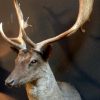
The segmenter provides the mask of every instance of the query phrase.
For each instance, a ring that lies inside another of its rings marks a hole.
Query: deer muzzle
[[[18,81],[13,79],[8,80],[10,79],[6,79],[5,81],[5,85],[9,86],[10,87],[17,87],[18,83]]]

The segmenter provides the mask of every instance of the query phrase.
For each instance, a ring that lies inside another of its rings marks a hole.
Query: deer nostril
[[[11,81],[6,81],[5,84],[6,85],[10,87],[14,85],[15,83],[15,81],[13,80],[9,80]]]

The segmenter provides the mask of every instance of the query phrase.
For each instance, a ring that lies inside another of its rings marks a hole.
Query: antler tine
[[[17,38],[11,38],[11,39],[6,36],[3,30],[2,23],[0,23],[0,32],[2,36],[7,42],[16,47],[19,49],[26,49],[26,45],[24,41],[20,38],[19,37]],[[17,41],[15,42],[12,41],[15,40]],[[16,43],[17,42],[21,43],[20,44]]]
[[[20,8],[20,6],[17,1],[18,0],[14,0],[14,3],[17,16],[19,23],[20,28],[19,26],[20,30],[18,31],[22,34],[19,35],[19,37],[22,37],[23,34],[23,37],[30,45],[34,47],[35,45],[35,44],[27,35],[24,29],[28,27],[29,26],[31,25],[28,25],[28,17],[26,21],[24,21],[23,14]]]
[[[88,19],[91,13],[93,6],[93,4],[94,0],[79,0],[79,12],[78,17],[75,24],[68,30],[64,32],[59,35],[52,38],[47,39],[39,43],[37,43],[37,50],[40,50],[42,46],[43,47],[45,45],[50,44],[57,41],[62,39],[66,37],[67,36],[69,36],[76,32]]]

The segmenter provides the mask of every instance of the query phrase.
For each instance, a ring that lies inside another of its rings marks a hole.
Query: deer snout
[[[18,83],[16,80],[12,79],[8,80],[10,79],[6,79],[5,81],[5,85],[11,87],[15,86],[16,87]]]

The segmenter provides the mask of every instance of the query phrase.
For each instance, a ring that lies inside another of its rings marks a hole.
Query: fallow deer
[[[18,55],[15,61],[15,67],[14,69],[7,79],[6,78],[5,84],[9,86],[15,86],[25,85],[26,87],[26,89],[29,100],[81,100],[81,98],[79,94],[76,89],[67,83],[61,82],[56,82],[55,78],[52,72],[48,63],[49,56],[51,52],[51,44],[66,37],[71,35],[77,31],[88,19],[92,11],[93,5],[94,0],[79,0],[79,12],[78,17],[74,25],[68,30],[55,37],[44,40],[43,41],[38,43],[34,43],[27,35],[25,31],[25,28],[29,26],[26,19],[26,21],[24,21],[23,14],[17,1],[18,0],[14,0],[14,4],[16,11],[19,23],[19,36],[16,38],[9,38],[5,35],[2,27],[2,23],[0,23],[0,32],[3,38],[14,47],[18,49],[19,51]],[[26,43],[30,45],[31,48],[28,48],[26,44]]]

